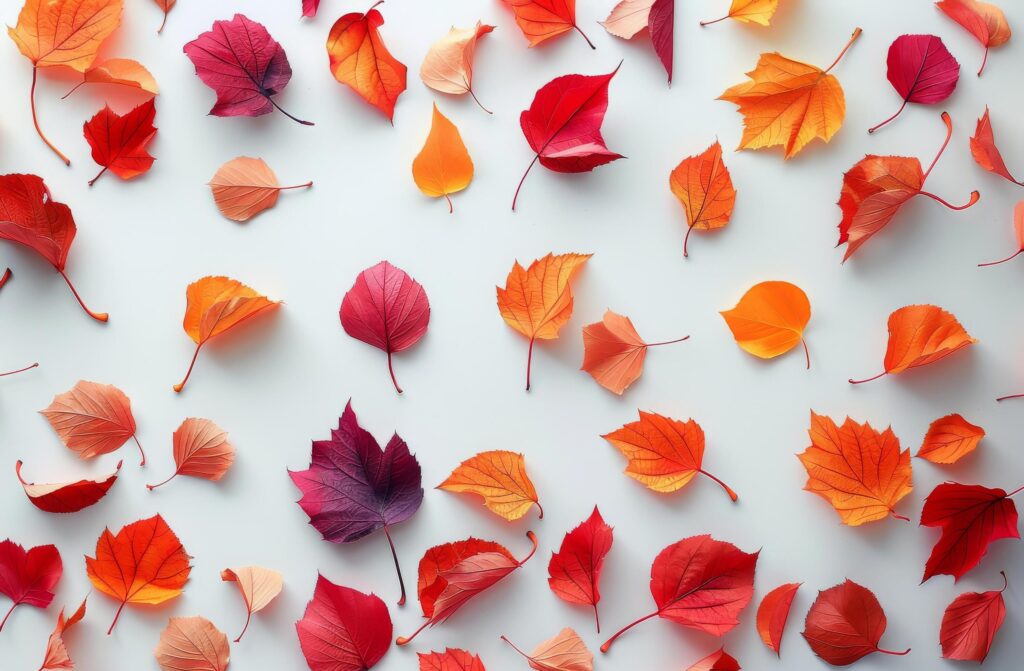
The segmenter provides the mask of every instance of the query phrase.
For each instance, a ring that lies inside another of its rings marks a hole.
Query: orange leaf
[[[988,171],[1023,187],[1024,181],[1016,180],[1009,171],[999,150],[995,143],[994,134],[991,124],[989,110],[987,106],[983,115],[977,122],[975,133],[970,139],[970,147],[973,158],[979,166]]]
[[[160,92],[155,79],[145,66],[134,60],[128,59],[113,58],[92,66],[84,72],[83,81],[75,85],[62,99],[67,98],[82,85],[90,83],[120,85],[125,87],[138,89],[143,92],[156,95]]]
[[[980,442],[986,436],[984,429],[969,422],[957,412],[938,419],[931,423],[920,448],[916,456],[920,457],[937,464],[952,464],[974,451]]]
[[[953,20],[971,33],[985,48],[983,59],[977,75],[980,77],[985,67],[990,47],[1000,46],[1008,41],[1011,36],[1011,30],[1001,9],[993,4],[976,0],[940,0],[934,4]]]
[[[828,501],[836,510],[844,524],[855,526],[892,516],[904,520],[909,519],[894,512],[895,505],[912,490],[910,454],[909,450],[900,451],[899,441],[890,428],[880,434],[867,423],[859,424],[848,418],[840,428],[827,416],[818,415],[812,411],[809,433],[812,444],[798,456],[809,476],[804,489]]]
[[[221,573],[222,581],[232,581],[237,584],[246,606],[247,616],[244,627],[235,642],[239,642],[247,629],[253,613],[263,609],[281,593],[283,586],[283,580],[281,574],[276,571],[256,566],[224,569]]]
[[[684,422],[655,413],[639,411],[639,421],[632,422],[613,432],[602,436],[622,453],[628,460],[625,473],[654,491],[662,493],[675,492],[688,484],[693,477],[699,473],[709,477],[722,487],[734,502],[738,499],[737,494],[723,482],[701,468],[706,440],[702,429],[692,418]]]
[[[108,631],[110,635],[126,604],[161,604],[180,595],[191,571],[190,558],[179,540],[160,515],[126,525],[115,535],[105,528],[97,542],[95,557],[86,556],[87,574],[93,586],[101,592],[119,601],[120,605]]]
[[[438,488],[450,492],[476,494],[483,498],[484,505],[493,512],[509,521],[521,519],[535,503],[539,510],[539,517],[543,519],[543,509],[540,505],[535,488],[527,473],[523,454],[507,451],[486,451],[462,462]]]
[[[226,671],[230,660],[230,649],[227,637],[208,620],[202,617],[172,617],[163,631],[154,652],[158,665],[165,671]]]
[[[420,70],[420,76],[425,85],[437,91],[457,95],[470,94],[478,105],[487,113],[493,113],[480,103],[473,91],[473,64],[477,43],[480,38],[494,30],[494,26],[482,24],[479,20],[475,27],[463,29],[452,27],[447,35],[432,44],[425,57]]]
[[[327,46],[331,71],[337,81],[348,86],[392,120],[397,99],[406,88],[406,66],[393,57],[384,44],[377,30],[384,24],[384,19],[378,10],[372,8],[366,13],[349,13],[338,19],[333,26],[328,37]]]
[[[189,378],[200,349],[210,339],[230,329],[267,310],[276,308],[281,302],[271,300],[240,282],[223,276],[206,276],[189,285],[186,292],[187,305],[183,325],[184,330],[197,345],[194,355],[184,379],[173,387],[176,392],[180,392]]]
[[[505,288],[496,287],[498,307],[505,323],[529,339],[526,389],[530,390],[530,374],[533,346],[536,339],[557,339],[560,328],[568,322],[573,309],[573,297],[570,284],[575,275],[592,255],[571,253],[556,256],[549,253],[546,257],[533,261],[526,270],[516,261],[507,278]]]
[[[307,188],[312,186],[313,181],[293,186],[281,187],[274,172],[263,159],[240,156],[225,163],[217,171],[209,183],[217,207],[224,216],[235,221],[246,221],[276,204],[280,191],[291,189]]]
[[[583,328],[584,358],[581,369],[589,373],[601,386],[619,395],[642,375],[647,347],[669,344],[686,340],[689,336],[673,340],[653,343],[645,343],[636,331],[629,318],[607,309],[602,321],[588,325]]]
[[[450,214],[453,210],[450,194],[463,190],[467,187],[473,178],[474,166],[465,145],[457,128],[449,119],[442,114],[434,103],[431,130],[422,149],[412,162],[412,170],[414,181],[422,192],[431,198],[445,197],[449,204]]]
[[[209,419],[186,418],[173,434],[173,451],[176,468],[173,474],[165,480],[155,485],[146,485],[150,491],[168,482],[179,475],[197,477],[213,481],[219,481],[234,462],[235,449],[227,440],[227,433]]]
[[[782,281],[766,281],[755,285],[747,291],[734,308],[721,312],[738,345],[747,352],[761,358],[768,359],[778,357],[802,343],[804,348],[807,368],[810,368],[809,352],[802,334],[811,316],[811,307],[806,294],[798,286]]]
[[[859,384],[877,379],[887,374],[898,374],[908,369],[930,364],[979,341],[970,336],[951,313],[932,305],[914,305],[900,308],[889,315],[888,323],[889,339],[884,361],[884,371],[876,376],[861,380],[848,380],[852,384]]]
[[[74,664],[67,651],[62,635],[69,629],[84,618],[86,611],[86,602],[85,598],[76,611],[70,617],[65,618],[63,607],[58,616],[57,623],[48,640],[44,660],[38,671],[46,671],[69,670],[74,669]]]
[[[777,53],[763,53],[755,69],[747,73],[751,81],[734,86],[726,90],[719,99],[734,103],[744,117],[744,132],[738,149],[757,149],[779,145],[783,146],[785,159],[793,157],[816,137],[828,142],[841,126],[845,115],[845,98],[839,81],[829,73],[861,33],[859,27],[831,66],[825,69],[787,58]]]
[[[766,27],[770,25],[770,21],[778,7],[779,0],[732,0],[728,14],[718,19],[700,22],[700,26],[707,26],[730,18],[743,23],[756,23]]]
[[[756,617],[756,627],[761,639],[768,648],[780,655],[781,643],[793,600],[802,583],[789,583],[777,587],[764,596],[757,610]]]
[[[593,656],[580,636],[572,628],[565,628],[554,637],[541,643],[529,654],[521,650],[505,636],[500,637],[527,660],[530,667],[539,671],[593,671]]]
[[[460,649],[446,648],[444,652],[418,653],[420,671],[485,671],[485,668],[479,656]]]
[[[532,47],[552,38],[572,30],[578,31],[592,49],[597,49],[576,23],[575,0],[504,0],[514,13],[516,23]]]
[[[146,465],[145,454],[136,436],[136,426],[128,397],[115,386],[80,380],[71,390],[55,396],[50,405],[40,412],[45,416],[66,447],[77,453],[80,458],[89,459],[118,450],[129,438],[134,439],[142,456],[141,466]]]
[[[710,230],[724,227],[728,224],[734,208],[736,193],[728,170],[722,160],[721,144],[717,141],[701,154],[684,159],[670,174],[669,181],[670,188],[685,210],[688,227],[683,246],[684,257],[688,256],[687,245],[690,232],[695,228],[699,230]]]

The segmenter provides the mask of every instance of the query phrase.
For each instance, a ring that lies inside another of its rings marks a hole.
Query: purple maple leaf
[[[322,533],[324,539],[336,543],[350,543],[382,529],[390,545],[401,589],[400,606],[405,602],[405,588],[395,548],[387,527],[408,520],[420,507],[423,497],[420,466],[404,441],[395,433],[383,451],[372,435],[360,427],[349,401],[330,440],[313,441],[310,467],[304,471],[289,471],[290,478],[302,493],[299,505],[309,517],[311,525]]]
[[[293,74],[286,55],[278,42],[274,40],[263,25],[239,13],[229,21],[215,21],[210,31],[201,34],[182,48],[194,65],[196,73],[202,81],[217,93],[217,101],[209,113],[218,116],[258,116],[270,113],[276,108],[290,118],[304,125],[314,125],[310,122],[298,119],[281,108],[271,97],[284,89]]]

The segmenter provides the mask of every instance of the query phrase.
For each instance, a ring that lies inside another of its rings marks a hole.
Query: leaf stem
[[[383,525],[383,530],[389,544],[400,586],[401,594],[398,603],[399,606],[404,606],[406,602],[406,591],[400,565],[396,550],[391,536],[388,529],[387,525]]]
[[[898,117],[904,110],[908,104],[908,100],[904,99],[902,104],[894,114],[878,124],[868,129],[868,133],[872,134]]]
[[[573,26],[576,31],[583,37],[592,50],[596,50],[596,46],[592,43],[588,36],[580,29],[578,25],[574,24]]]
[[[860,380],[849,379],[848,382],[851,384],[860,384],[876,380],[886,375],[888,371],[884,371],[872,377]]]
[[[729,496],[734,503],[738,500],[738,496],[734,490],[733,490],[721,480],[715,476],[702,469],[698,469],[698,472],[708,477],[721,486]]]
[[[532,354],[535,338],[531,338],[529,342],[528,351],[527,363],[526,370],[526,391],[529,391],[531,387],[531,376],[532,358]]]
[[[924,182],[928,177],[947,147],[952,135],[952,123],[950,115],[946,111],[942,111],[941,118],[946,127],[946,136],[944,141],[932,162],[924,173],[922,179],[922,187]]]
[[[289,113],[279,106],[275,100],[271,96],[267,95],[267,100],[279,111],[289,118],[293,120],[302,125],[311,126],[315,125],[314,122],[299,119]]]
[[[133,433],[132,437],[136,443],[141,456],[140,468],[146,466],[146,456],[140,442],[135,434]]]
[[[34,125],[38,135],[51,150],[69,167],[71,163],[69,158],[60,151],[45,135],[39,125],[37,115],[34,95],[36,86],[38,70],[38,66],[34,65],[33,69],[30,93],[30,99],[31,111]]]
[[[112,632],[119,619],[120,616],[126,604],[127,603],[123,601],[118,608],[113,619],[112,623],[108,629],[107,633],[108,637]]]
[[[389,350],[387,353],[388,370],[392,381],[396,390],[400,394],[404,392],[397,382],[397,380],[393,369],[392,356],[392,352]]]
[[[108,313],[97,313],[89,309],[84,302],[68,277],[63,270],[57,270],[64,279],[76,299],[87,314],[94,319],[101,322],[108,322]]]
[[[538,152],[535,156],[524,173],[516,189],[512,204],[512,210],[514,213],[519,193],[526,178],[533,166],[538,160],[540,156]]]
[[[852,34],[848,42],[830,66],[824,70],[826,74],[836,66],[853,44],[862,33],[862,29],[858,26]]]
[[[984,71],[989,53],[989,46],[986,46],[984,52],[983,59],[980,68],[977,73],[977,76],[980,77]]]
[[[687,340],[692,336],[688,335],[687,336],[680,338],[672,340],[652,343],[646,343],[645,346],[650,347],[672,344]]]
[[[0,373],[0,377],[7,376],[19,373],[38,367],[39,365],[38,363],[34,363],[30,365],[19,369],[6,372]]]
[[[991,262],[981,263],[978,264],[978,267],[986,267],[998,265],[1009,261],[1013,259],[1022,253],[1024,253],[1024,249],[1023,247],[1009,256],[1001,260]]]
[[[611,637],[599,648],[602,653],[607,653],[617,638],[632,628],[658,615],[658,611],[656,611],[648,615],[638,619],[622,628]]]
[[[977,203],[980,198],[980,193],[977,191],[972,191],[969,201],[965,204],[961,206],[955,206],[938,196],[929,192],[923,191],[918,191],[919,194],[930,198],[940,203],[950,209],[956,211],[961,211],[967,209]]]
[[[198,343],[190,363],[187,371],[182,381],[174,385],[173,388],[175,392],[181,392],[190,376],[202,345]]]
[[[493,112],[484,106],[482,104],[477,97],[471,87],[467,89],[473,99],[480,108],[487,113],[493,115]]]

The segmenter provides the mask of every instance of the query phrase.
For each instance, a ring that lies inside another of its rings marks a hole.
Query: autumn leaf
[[[1017,240],[1018,250],[1007,257],[997,261],[982,263],[978,264],[978,267],[984,267],[1002,264],[1015,258],[1022,253],[1024,253],[1024,199],[1015,205],[1013,216],[1013,223],[1014,233]]]
[[[226,671],[230,658],[230,648],[227,637],[206,618],[196,616],[192,617],[170,617],[166,628],[162,632],[154,653],[157,663],[163,671]]]
[[[52,513],[69,513],[76,512],[93,505],[103,498],[117,479],[122,463],[118,462],[114,472],[109,475],[95,479],[83,479],[66,483],[38,484],[24,481],[21,474],[22,460],[17,460],[15,469],[17,477],[31,503],[40,510]]]
[[[155,111],[154,101],[150,99],[124,115],[119,115],[106,106],[82,126],[84,135],[92,150],[92,158],[103,169],[88,183],[90,187],[108,170],[126,181],[149,171],[155,159],[148,153],[147,146],[158,130],[153,126]]]
[[[530,383],[533,345],[537,339],[548,340],[557,339],[559,330],[568,322],[573,308],[572,279],[592,255],[571,253],[556,255],[550,253],[545,257],[535,260],[525,270],[517,260],[507,278],[505,288],[496,287],[498,308],[505,323],[529,339],[526,376],[526,389],[530,390]]]
[[[176,4],[176,0],[153,0],[163,12],[163,19],[157,31],[158,34],[161,34],[166,24],[168,14],[173,6]]]
[[[423,287],[403,270],[392,265],[386,261],[382,261],[360,273],[352,287],[344,296],[339,313],[341,324],[348,335],[387,353],[388,369],[397,393],[403,392],[396,379],[392,363],[392,353],[403,351],[416,344],[426,333],[430,316],[430,304]]]
[[[292,71],[284,50],[263,25],[237,12],[232,19],[215,21],[210,30],[184,45],[183,50],[192,62],[201,81],[216,92],[217,99],[209,114],[222,117],[241,116],[255,117],[271,113],[275,108],[296,122],[309,126],[314,123],[296,118],[281,108],[273,97],[284,89],[291,77]]]
[[[598,606],[601,597],[599,583],[605,557],[612,547],[613,539],[613,528],[606,524],[596,505],[590,517],[565,535],[558,552],[553,553],[548,565],[548,584],[553,593],[566,602],[591,606],[594,612],[597,633],[601,633]]]
[[[597,49],[576,23],[576,0],[502,0],[512,10],[516,22],[523,34],[529,42],[529,46],[533,47],[547,40],[573,30],[577,31],[592,49]]]
[[[365,594],[353,589],[333,583],[319,574],[313,597],[308,603],[303,616],[295,625],[303,655],[311,671],[365,671],[376,665],[389,650],[393,630],[391,617],[384,602],[374,594]]]
[[[1024,490],[1024,486],[1008,493],[1003,489],[947,482],[937,486],[926,498],[920,520],[922,526],[939,528],[942,532],[926,563],[922,583],[939,574],[952,575],[956,581],[979,564],[991,543],[1004,538],[1019,539],[1018,514],[1011,497]]]
[[[70,208],[65,204],[56,201],[41,178],[30,174],[0,174],[0,238],[26,246],[50,263],[60,274],[85,312],[96,321],[107,322],[108,314],[92,312],[84,303],[65,272],[67,257],[77,230]]]
[[[446,648],[444,652],[418,653],[419,671],[486,671],[480,657],[461,649]]]
[[[32,62],[33,70],[30,98],[32,116],[37,134],[44,142],[67,166],[71,161],[43,133],[37,117],[34,95],[39,68],[66,67],[81,73],[86,72],[93,63],[102,44],[120,24],[124,0],[25,0],[15,27],[8,27],[8,33],[22,54]]]
[[[601,646],[601,651],[606,654],[618,637],[638,624],[656,616],[719,638],[739,624],[738,616],[752,598],[754,573],[759,552],[745,553],[730,543],[717,540],[707,534],[683,539],[663,549],[652,564],[650,589],[658,610],[629,624],[615,634]]]
[[[763,597],[756,614],[756,628],[761,639],[768,648],[780,656],[783,636],[792,604],[801,583],[790,583],[781,585],[771,591]]]
[[[958,595],[944,612],[939,635],[943,659],[984,662],[990,651],[995,637],[1002,625],[1005,618],[1005,605],[1003,594],[1008,585],[1005,572],[1000,571],[1005,583],[1000,590],[987,591],[982,593],[970,592]]]
[[[41,411],[60,438],[63,444],[83,459],[91,459],[117,450],[130,438],[135,441],[141,456],[140,466],[146,466],[145,454],[136,436],[136,426],[128,397],[115,386],[80,380],[73,388],[56,396],[48,407]]]
[[[21,545],[7,539],[0,543],[0,592],[11,600],[12,604],[0,622],[0,632],[12,613],[20,604],[46,609],[54,598],[54,590],[63,573],[62,561],[58,549],[53,545],[44,545],[33,547],[26,551]]]
[[[330,440],[313,441],[310,467],[304,471],[289,471],[289,476],[303,495],[298,503],[310,519],[310,524],[320,532],[325,540],[335,543],[353,542],[382,529],[390,547],[401,590],[400,606],[405,603],[405,587],[389,527],[409,519],[418,509],[422,501],[421,472],[419,462],[409,451],[407,444],[395,432],[383,451],[371,434],[361,428],[349,401]]]
[[[749,24],[754,23],[764,26],[770,26],[770,21],[778,8],[779,0],[732,0],[728,13],[721,18],[699,22],[702,27],[730,19]]]
[[[829,74],[860,34],[862,29],[857,28],[846,45],[831,65],[823,70],[815,66],[787,58],[776,52],[762,54],[755,69],[747,74],[751,81],[736,85],[726,90],[718,99],[734,103],[744,118],[744,132],[738,149],[758,149],[779,145],[784,146],[784,157],[789,160],[816,138],[828,142],[841,127],[845,114],[845,100],[842,88],[837,78]]]
[[[180,595],[191,571],[190,558],[177,537],[158,513],[153,517],[126,525],[115,535],[106,527],[97,541],[95,557],[85,556],[87,573],[90,581],[97,590],[120,602],[107,634],[111,633],[126,604],[161,604]]]
[[[230,220],[245,222],[275,205],[282,190],[309,188],[313,185],[313,181],[291,186],[280,186],[275,173],[263,159],[240,156],[223,164],[208,183],[219,211]]]
[[[782,281],[765,281],[757,284],[747,291],[734,308],[720,312],[739,346],[748,353],[763,359],[775,358],[802,344],[805,353],[806,367],[810,369],[809,353],[803,333],[811,316],[811,307],[805,292],[794,284]]]
[[[234,462],[235,448],[227,441],[227,433],[209,419],[186,418],[173,434],[173,454],[176,467],[171,476],[159,483],[146,486],[150,491],[165,484],[179,475],[195,477],[218,482]]]
[[[684,422],[655,413],[639,411],[639,420],[625,425],[621,428],[602,436],[628,459],[626,474],[652,490],[661,493],[670,493],[679,490],[691,481],[695,475],[702,474],[719,484],[734,502],[738,499],[737,494],[723,482],[703,469],[702,465],[705,446],[704,432],[698,423],[691,419]]]
[[[624,157],[607,148],[601,132],[601,127],[608,104],[608,86],[619,67],[607,75],[589,76],[571,74],[555,78],[538,90],[529,108],[520,114],[520,125],[526,139],[535,155],[516,188],[512,204],[514,212],[520,189],[533,166],[539,161],[541,165],[555,172],[566,173],[590,172],[595,168]]]
[[[433,43],[427,52],[420,70],[420,76],[425,85],[437,91],[454,95],[462,95],[469,93],[480,108],[489,114],[493,113],[481,104],[473,89],[473,68],[475,53],[478,41],[485,35],[493,31],[496,27],[478,22],[474,28],[451,28],[446,36]]]
[[[58,615],[57,622],[54,629],[49,636],[43,662],[38,671],[70,670],[74,668],[74,664],[67,650],[63,637],[64,633],[84,618],[86,611],[86,600],[83,601],[70,617],[66,617],[63,607]]]
[[[394,108],[398,98],[407,88],[407,68],[390,53],[379,34],[379,28],[385,23],[382,15],[375,7],[382,3],[378,2],[365,13],[349,13],[339,18],[332,27],[326,45],[331,71],[337,81],[348,86],[370,104],[376,107],[393,122]]]
[[[992,129],[988,107],[986,106],[983,116],[978,119],[974,135],[970,139],[970,149],[975,162],[984,169],[1018,185],[1024,186],[1024,181],[1017,180],[1011,175],[995,142],[994,134]]]
[[[629,318],[607,309],[601,321],[583,327],[584,359],[580,369],[587,372],[603,387],[619,395],[641,376],[648,347],[670,344],[687,340],[690,336],[662,342],[647,343],[642,340]]]
[[[865,656],[876,652],[899,656],[906,655],[910,650],[899,652],[879,648],[878,644],[886,628],[887,623],[885,615],[875,595],[864,587],[848,579],[843,583],[819,592],[806,617],[803,635],[814,653],[829,664],[843,666],[851,664]]]
[[[717,140],[701,154],[683,159],[675,169],[670,173],[669,180],[670,189],[683,206],[688,227],[683,246],[684,257],[688,256],[688,238],[694,228],[705,231],[723,228],[729,223],[734,207],[736,195],[729,172],[722,159],[721,146]]]
[[[986,64],[990,48],[999,46],[1006,43],[1011,38],[1011,30],[1001,9],[995,5],[977,0],[939,0],[934,4],[943,12],[973,35],[985,48],[982,62],[977,74],[980,78]]]
[[[186,310],[182,328],[197,345],[188,369],[182,381],[173,387],[176,392],[180,392],[190,376],[201,348],[212,338],[233,328],[259,314],[277,307],[281,301],[273,301],[238,281],[222,276],[206,276],[190,284],[186,291]]]
[[[253,613],[260,611],[270,604],[280,593],[283,587],[283,580],[281,574],[274,570],[256,566],[222,569],[221,576],[222,581],[235,582],[243,598],[247,612],[245,624],[241,632],[234,642],[238,643],[247,629]]]
[[[593,671],[593,656],[584,642],[575,631],[570,628],[565,628],[554,637],[538,644],[532,653],[528,654],[519,648],[504,635],[500,637],[529,662],[529,667],[542,671]]]
[[[871,381],[889,374],[898,374],[910,369],[929,364],[944,358],[979,341],[970,336],[951,313],[932,305],[912,305],[898,309],[890,314],[888,321],[888,343],[884,361],[884,371],[876,376],[861,380],[848,380],[852,385]]]
[[[974,451],[985,435],[984,429],[969,422],[956,412],[938,419],[931,423],[920,448],[916,456],[920,457],[937,464],[952,464]]]
[[[536,504],[539,512],[539,518],[543,520],[543,509],[539,503],[535,488],[526,471],[525,458],[519,453],[498,450],[482,452],[462,462],[437,488],[448,492],[476,494],[481,497],[485,506],[491,511],[509,521],[520,519]]]
[[[712,653],[689,667],[686,671],[740,671],[741,667],[735,658],[721,648],[717,651]]]
[[[847,417],[842,426],[837,426],[831,418],[811,411],[810,444],[798,457],[809,475],[804,489],[823,498],[833,506],[844,524],[854,527],[891,516],[908,522],[908,518],[895,512],[895,505],[912,491],[912,475],[909,450],[900,451],[899,441],[890,428],[880,433],[866,423],[860,424]]]
[[[442,114],[434,103],[431,129],[423,147],[412,163],[413,179],[423,194],[433,198],[443,197],[448,201],[450,213],[454,213],[450,194],[464,190],[472,180],[474,171],[473,163],[457,128],[449,119]]]
[[[154,95],[158,95],[159,89],[155,79],[145,66],[134,60],[128,59],[112,58],[92,66],[83,73],[83,79],[61,98],[65,99],[85,84],[104,84],[117,85]]]
[[[935,104],[946,100],[955,89],[959,76],[959,63],[955,60],[939,37],[932,35],[901,35],[890,46],[887,59],[887,78],[897,92],[903,98],[903,102],[895,114],[867,130],[873,133],[899,116],[908,103]]]
[[[538,542],[534,533],[530,531],[526,534],[532,545],[530,552],[522,560],[518,560],[503,546],[493,541],[483,541],[472,537],[465,540],[435,546],[427,550],[419,564],[418,594],[425,621],[411,636],[396,638],[396,644],[400,646],[408,644],[426,628],[444,622],[472,598],[503,579],[526,563],[537,550]]]

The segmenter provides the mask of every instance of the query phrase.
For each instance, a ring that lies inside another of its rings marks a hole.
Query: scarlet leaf
[[[982,427],[971,424],[958,413],[954,413],[936,420],[930,425],[923,442],[916,456],[923,458],[938,464],[952,464],[975,450],[986,434]]]
[[[217,94],[217,99],[209,113],[216,116],[261,116],[271,112],[276,108],[290,118],[306,126],[314,123],[296,118],[284,111],[272,97],[285,88],[291,77],[292,71],[284,50],[262,25],[241,14],[235,14],[232,19],[215,21],[211,29],[185,45],[183,50],[192,62],[200,79]]]
[[[717,651],[712,653],[689,667],[686,671],[740,671],[741,668],[736,659],[724,651],[723,647]]]
[[[48,639],[47,646],[43,662],[38,671],[70,670],[74,668],[74,664],[66,648],[63,638],[65,632],[84,618],[86,611],[86,600],[83,601],[72,615],[66,618],[63,607],[58,615],[56,624]]]
[[[163,631],[154,652],[157,663],[163,671],[226,671],[230,658],[230,648],[227,637],[208,620],[202,617],[172,617]]]
[[[578,31],[592,49],[597,49],[576,23],[575,0],[503,0],[513,12],[518,26],[532,47],[549,39],[573,30]]]
[[[526,471],[525,459],[522,454],[508,451],[495,450],[480,453],[462,462],[437,489],[458,493],[479,494],[487,508],[508,521],[520,520],[535,504],[539,511],[539,518],[543,519],[543,509],[539,504],[537,492]]]
[[[581,369],[587,372],[603,387],[619,395],[641,376],[648,347],[675,343],[687,340],[689,336],[673,340],[653,343],[645,343],[636,331],[629,318],[607,310],[602,321],[588,325],[583,328],[584,358]]]
[[[282,577],[279,572],[258,566],[247,566],[231,569],[224,569],[221,573],[221,580],[236,583],[246,605],[247,615],[244,627],[235,642],[239,642],[247,629],[253,613],[261,610],[270,604],[281,592],[283,585]]]
[[[454,213],[450,194],[466,189],[473,177],[474,167],[467,149],[456,126],[440,112],[435,103],[433,110],[431,130],[422,149],[412,162],[413,178],[421,192],[432,198],[444,197],[448,202],[450,213]]]
[[[63,566],[59,552],[54,545],[48,545],[32,547],[27,552],[21,545],[7,539],[0,543],[0,593],[8,597],[13,602],[6,614],[0,622],[0,631],[16,607],[23,604],[39,608],[47,608],[54,597],[54,589],[62,576]]]
[[[86,479],[65,483],[39,484],[23,481],[21,474],[22,460],[17,460],[16,465],[16,474],[23,487],[26,494],[32,504],[41,510],[52,513],[69,513],[76,512],[95,504],[104,497],[117,478],[122,462],[118,462],[114,472],[108,476],[97,479]]]
[[[995,5],[977,0],[940,0],[935,3],[938,8],[972,34],[985,48],[981,66],[977,74],[980,78],[985,66],[990,48],[1004,44],[1010,39],[1011,31],[1002,11]]]
[[[417,343],[426,332],[430,316],[430,305],[423,287],[405,272],[386,261],[382,261],[360,273],[351,289],[344,296],[339,313],[342,326],[348,335],[386,352],[391,379],[398,393],[402,393],[394,374],[392,363],[392,353],[403,351]]]
[[[405,602],[405,589],[398,560],[388,527],[407,520],[418,510],[423,498],[419,463],[399,436],[395,433],[383,451],[371,434],[359,426],[357,418],[349,401],[340,419],[338,429],[331,431],[331,440],[313,441],[310,467],[304,471],[288,471],[292,481],[302,494],[299,504],[310,519],[310,524],[322,534],[324,539],[334,543],[353,542],[382,529],[390,545],[401,590],[400,606]]]
[[[420,671],[486,671],[480,657],[461,649],[446,648],[444,652],[418,653]]]
[[[71,389],[56,396],[48,407],[41,411],[66,447],[77,453],[80,458],[89,459],[115,451],[131,438],[135,440],[142,458],[140,467],[146,464],[145,454],[136,436],[136,426],[128,397],[116,386],[81,380]]]
[[[1007,538],[1020,539],[1017,510],[1010,497],[1019,492],[1024,491],[1023,487],[1009,493],[1002,489],[948,482],[937,486],[926,499],[921,516],[920,525],[941,528],[941,536],[934,546],[925,566],[922,582],[940,574],[953,575],[956,581],[980,563],[992,541]]]
[[[792,604],[801,583],[790,583],[781,585],[764,596],[757,610],[756,619],[757,630],[761,639],[768,648],[780,655],[782,640]]]
[[[613,544],[613,528],[606,524],[596,505],[590,517],[565,535],[558,552],[553,553],[548,565],[548,583],[551,590],[565,602],[591,606],[594,611],[597,632],[600,633],[600,621],[598,611],[598,604],[601,598],[599,585],[604,559]]]
[[[843,583],[819,592],[807,615],[803,635],[814,653],[826,662],[838,666],[849,665],[867,655],[877,652],[892,655],[905,655],[911,651],[896,652],[880,648],[878,644],[886,628],[887,623],[885,615],[875,595],[864,587],[848,579]]]
[[[398,98],[407,88],[407,68],[390,53],[379,34],[379,28],[385,23],[381,14],[375,7],[364,13],[349,13],[339,18],[332,27],[326,45],[332,73],[337,81],[348,86],[370,104],[376,107],[393,121],[394,108]]]
[[[767,281],[756,284],[745,293],[735,307],[720,313],[729,327],[738,345],[752,355],[765,359],[777,357],[794,348],[799,344],[803,345],[807,368],[810,368],[809,350],[803,337],[803,333],[811,316],[811,306],[805,292],[799,287],[791,283],[782,281]]]
[[[312,186],[312,181],[302,184],[283,187],[279,185],[276,175],[263,159],[240,156],[225,163],[217,171],[209,183],[217,207],[224,216],[235,221],[247,221],[263,211],[275,205],[282,190],[307,188]]]
[[[982,593],[970,592],[957,596],[944,612],[939,635],[943,658],[956,660],[984,662],[991,649],[995,636],[1001,627],[1005,617],[1005,605],[1003,595],[1007,585],[1005,572],[1001,572],[1004,582],[1002,589]]]
[[[153,164],[154,158],[148,153],[147,146],[155,135],[157,130],[153,125],[156,109],[152,98],[124,115],[119,115],[106,106],[91,119],[84,124],[84,135],[92,150],[93,160],[103,168],[89,183],[91,187],[99,177],[108,170],[125,180],[131,179],[148,171]]]
[[[146,486],[150,491],[168,482],[179,475],[196,477],[213,481],[219,481],[234,462],[235,448],[227,441],[227,433],[209,419],[186,418],[173,434],[173,454],[176,467],[172,475],[160,483]]]
[[[487,113],[492,113],[480,103],[473,90],[473,63],[477,44],[480,38],[494,30],[494,26],[482,24],[479,20],[475,27],[463,29],[452,27],[447,35],[433,43],[427,53],[421,66],[420,75],[425,85],[437,91],[454,95],[470,94],[478,105]]]
[[[623,628],[602,645],[601,652],[607,652],[618,637],[636,625],[656,616],[664,618],[686,627],[720,637],[739,624],[738,616],[752,598],[754,574],[759,552],[746,553],[729,543],[713,539],[709,534],[686,538],[667,547],[656,557],[652,566],[650,586],[657,610]]]
[[[908,103],[935,104],[947,99],[955,89],[959,76],[959,63],[955,60],[939,37],[932,35],[901,35],[890,45],[887,61],[887,78],[904,101],[895,114],[868,130],[869,134],[886,125],[902,113]]]
[[[989,110],[986,105],[984,114],[978,120],[974,134],[970,139],[970,149],[975,162],[984,169],[1018,185],[1024,186],[1024,181],[1020,181],[1014,178],[1006,166],[1003,158],[996,144],[991,124]]]
[[[721,146],[717,140],[701,154],[683,159],[669,175],[669,184],[672,191],[684,208],[688,227],[683,246],[684,257],[688,256],[687,244],[689,236],[694,228],[706,231],[721,228],[728,224],[734,208],[736,192],[733,186],[730,174],[721,157]]]
[[[584,642],[575,631],[570,628],[566,628],[554,637],[539,644],[532,653],[528,654],[517,647],[505,636],[500,637],[527,660],[531,668],[540,671],[593,671],[593,656]]]
[[[307,604],[303,618],[295,624],[302,652],[311,671],[365,671],[376,665],[389,649],[393,630],[391,618],[386,604],[374,594],[365,594],[353,589],[333,583],[319,574],[313,597]]]

